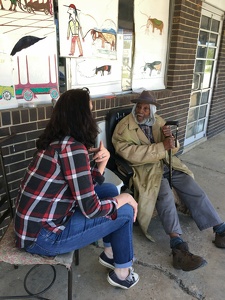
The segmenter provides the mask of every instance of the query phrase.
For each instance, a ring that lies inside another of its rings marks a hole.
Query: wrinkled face
[[[137,103],[135,111],[136,118],[139,123],[142,123],[144,120],[149,118],[150,114],[150,105],[145,103]]]

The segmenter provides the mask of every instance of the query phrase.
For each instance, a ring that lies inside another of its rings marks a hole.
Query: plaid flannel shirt
[[[34,242],[41,228],[45,228],[55,233],[60,233],[65,227],[69,219],[74,213],[78,206],[85,217],[89,218],[108,217],[112,219],[116,219],[117,202],[115,198],[99,199],[94,190],[94,185],[99,182],[102,183],[102,176],[96,168],[91,169],[88,151],[84,145],[76,141],[74,138],[67,136],[61,141],[57,141],[50,144],[48,148],[37,152],[27,169],[20,186],[16,202],[15,222],[16,244],[18,248],[25,248]]]

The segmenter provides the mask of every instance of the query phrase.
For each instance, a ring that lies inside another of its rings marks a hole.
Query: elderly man
[[[192,172],[175,155],[179,149],[179,142],[176,148],[175,143],[170,127],[165,125],[165,120],[156,114],[156,110],[159,105],[151,92],[147,91],[143,91],[137,99],[131,100],[135,104],[130,114],[122,119],[117,125],[113,134],[112,141],[116,151],[119,155],[129,162],[132,167],[134,172],[132,180],[134,191],[134,198],[139,202],[138,221],[147,238],[151,239],[147,231],[155,207],[165,231],[170,237],[170,246],[172,249],[174,268],[186,271],[191,271],[203,266],[207,263],[202,257],[190,253],[187,244],[181,237],[182,232],[179,221],[173,193],[168,181],[170,170],[168,167],[169,163],[168,151],[171,150],[172,154],[172,186],[183,204],[188,208],[199,229],[202,230],[212,227],[215,233],[215,245],[221,248],[225,248],[225,224],[219,216],[205,193],[199,186],[193,178]]]

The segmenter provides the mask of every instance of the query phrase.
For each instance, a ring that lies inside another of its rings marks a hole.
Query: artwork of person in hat
[[[68,24],[67,35],[67,39],[68,41],[71,35],[71,46],[69,55],[72,56],[74,56],[75,52],[75,48],[76,44],[77,43],[79,51],[79,57],[81,57],[83,56],[83,52],[80,36],[80,34],[84,43],[84,37],[78,14],[77,12],[78,10],[74,4],[70,4],[68,7],[69,20]]]
[[[155,112],[159,106],[153,93],[149,91],[143,91],[140,96],[130,102],[136,103],[135,104],[130,114],[126,116],[118,123],[112,136],[112,140],[116,153],[129,162],[133,169],[133,176],[132,181],[134,192],[134,197],[138,202],[138,221],[147,238],[152,239],[147,230],[155,208],[165,231],[170,236],[170,246],[172,249],[174,268],[186,271],[194,270],[205,265],[206,263],[205,259],[189,252],[188,245],[181,237],[182,231],[180,225],[173,191],[169,184],[169,159],[168,150],[172,150],[172,186],[179,198],[179,201],[187,207],[193,219],[200,230],[202,230],[213,227],[215,234],[215,246],[221,248],[225,248],[225,224],[221,219],[205,193],[193,178],[193,174],[183,162],[175,155],[179,149],[179,141],[176,148],[170,126],[165,125],[166,121]]]

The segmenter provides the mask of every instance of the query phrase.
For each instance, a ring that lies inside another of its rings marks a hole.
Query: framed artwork
[[[10,86],[12,86],[15,92],[15,97],[12,97],[13,101],[17,99],[17,105],[32,106],[42,103],[49,103],[54,99],[58,99],[59,95],[58,84],[58,67],[57,52],[56,27],[54,22],[53,5],[52,0],[36,1],[28,1],[22,0],[20,1],[6,1],[2,2],[4,9],[0,9],[0,49],[2,64],[9,70],[13,69],[12,74],[8,75],[10,82]],[[4,90],[5,83],[1,77],[0,84],[0,90]],[[11,100],[5,103],[5,108],[11,107]]]
[[[165,73],[167,49],[168,38],[169,4],[169,0],[159,0],[155,1],[143,0],[135,0],[134,3],[135,39],[134,60],[133,65],[132,86],[133,90],[143,88],[151,90],[161,89],[165,89],[164,77]]]
[[[89,0],[79,0],[68,2],[68,0],[58,0],[59,20],[59,33],[60,55],[66,58],[66,66],[68,82],[68,88],[77,88],[85,86],[89,87],[92,96],[107,95],[114,93],[118,93],[122,91],[121,84],[121,50],[121,37],[118,33],[118,0],[96,0],[91,6]]]
[[[58,0],[59,22],[60,55],[64,57],[74,57],[93,58],[98,57],[106,59],[116,59],[117,49],[116,50],[118,8],[118,0],[110,1],[112,0],[97,0],[90,4],[90,1],[86,0],[74,0],[69,2],[68,0]]]

